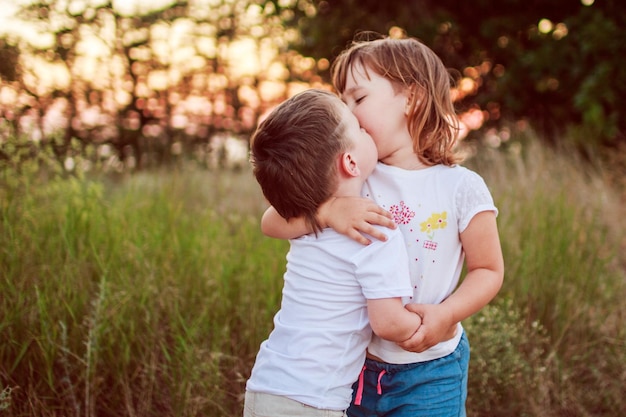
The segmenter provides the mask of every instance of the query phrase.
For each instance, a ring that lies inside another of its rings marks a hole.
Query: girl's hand
[[[404,308],[416,313],[422,317],[422,323],[415,334],[409,339],[397,344],[402,348],[409,351],[418,352],[422,352],[443,341],[451,339],[455,335],[457,327],[457,323],[453,321],[452,317],[448,310],[440,304],[407,304]]]
[[[397,228],[392,219],[391,213],[383,209],[370,199],[355,197],[335,197],[322,204],[318,211],[318,217],[322,226],[330,227],[339,233],[343,234],[360,243],[366,245],[370,244],[371,240],[364,235],[368,235],[385,242],[388,236],[372,225],[379,225],[393,229]]]

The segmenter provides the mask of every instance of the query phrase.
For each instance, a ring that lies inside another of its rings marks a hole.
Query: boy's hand
[[[422,352],[443,341],[451,339],[455,335],[457,327],[457,323],[452,321],[452,318],[446,308],[440,304],[408,304],[404,307],[422,317],[422,323],[415,334],[409,339],[397,344],[402,348],[409,351],[418,352]]]
[[[379,240],[383,241],[387,241],[387,236],[372,225],[379,225],[393,229],[397,228],[390,213],[379,206],[371,200],[366,198],[352,197],[339,197],[332,198],[320,206],[318,213],[318,217],[323,227],[330,227],[339,233],[343,234],[360,243],[366,245],[370,244],[371,240],[367,238],[364,234],[369,235]]]

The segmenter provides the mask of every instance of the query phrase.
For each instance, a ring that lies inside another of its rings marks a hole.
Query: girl
[[[363,188],[362,196],[372,198],[380,207],[374,207],[365,199],[336,198],[318,209],[320,222],[365,244],[371,241],[360,233],[380,238],[372,224],[388,225],[388,215],[402,232],[408,252],[413,293],[406,308],[422,316],[422,325],[410,339],[398,344],[373,337],[369,345],[364,369],[353,387],[353,401],[348,412],[350,417],[373,416],[465,416],[469,354],[469,344],[460,322],[480,310],[495,297],[502,285],[504,268],[496,221],[497,210],[487,187],[479,175],[461,166],[453,150],[459,126],[450,95],[450,78],[447,70],[434,52],[416,39],[381,38],[373,41],[356,41],[339,55],[331,67],[333,84],[360,124],[372,137],[376,145],[379,162]],[[285,238],[303,234],[308,230],[301,221],[286,222],[270,207],[263,217],[263,232],[271,236]],[[467,272],[459,286],[460,277],[464,262]]]

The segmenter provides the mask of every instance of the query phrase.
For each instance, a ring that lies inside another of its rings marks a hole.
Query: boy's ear
[[[341,174],[350,177],[356,177],[360,175],[360,171],[356,161],[351,153],[345,151],[340,157],[340,168]]]

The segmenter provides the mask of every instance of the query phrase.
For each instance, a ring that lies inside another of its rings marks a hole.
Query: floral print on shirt
[[[444,211],[440,213],[434,213],[425,221],[420,224],[420,231],[426,233],[429,240],[424,241],[424,248],[434,250],[437,248],[437,243],[433,241],[436,229],[443,229],[447,227],[447,213],[448,212]]]
[[[408,224],[415,215],[415,212],[410,209],[405,203],[404,201],[400,201],[399,205],[395,204],[391,206],[389,210],[393,217],[394,222],[397,224]]]

